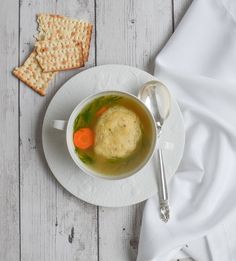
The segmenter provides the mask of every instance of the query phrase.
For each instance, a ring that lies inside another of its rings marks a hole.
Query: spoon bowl
[[[171,106],[171,97],[169,92],[166,86],[162,83],[158,81],[151,81],[146,83],[145,83],[140,90],[138,94],[138,98],[144,102],[153,115],[157,125],[160,129],[164,122],[168,117],[170,112]]]

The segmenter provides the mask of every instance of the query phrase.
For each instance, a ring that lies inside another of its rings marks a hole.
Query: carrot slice
[[[102,115],[108,108],[105,106],[103,107],[101,107],[96,113],[97,118],[98,117]]]
[[[80,129],[74,133],[73,141],[75,146],[81,149],[87,149],[93,145],[94,143],[94,135],[93,131],[89,128],[82,128]]]

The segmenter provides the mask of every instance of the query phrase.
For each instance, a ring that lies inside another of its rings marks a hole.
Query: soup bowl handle
[[[62,131],[66,130],[67,125],[67,121],[61,120],[54,120],[53,123],[53,128],[57,129],[58,130],[62,130]]]

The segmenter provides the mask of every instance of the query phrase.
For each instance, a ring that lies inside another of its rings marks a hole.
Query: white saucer
[[[157,169],[154,155],[153,159],[138,173],[128,178],[121,180],[108,180],[92,177],[84,173],[78,168],[70,157],[66,144],[65,133],[52,128],[52,124],[53,120],[67,120],[75,107],[79,102],[90,94],[106,90],[117,90],[126,91],[137,95],[139,89],[145,82],[156,79],[153,76],[136,68],[122,65],[105,65],[92,68],[82,72],[72,78],[63,85],[53,98],[47,109],[43,123],[42,134],[43,147],[46,159],[53,174],[63,187],[75,196],[89,203],[101,206],[116,207],[131,205],[142,201],[154,195],[157,191],[156,173]],[[172,109],[169,117],[165,124],[159,143],[163,147],[163,141],[167,142],[169,148],[163,149],[163,153],[168,180],[176,171],[183,154],[185,136],[183,120],[179,107],[172,96]]]

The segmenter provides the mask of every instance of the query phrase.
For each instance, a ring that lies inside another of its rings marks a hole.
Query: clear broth
[[[147,158],[149,154],[153,139],[153,127],[150,119],[147,113],[143,107],[136,101],[130,97],[119,95],[109,95],[105,96],[101,96],[90,103],[79,113],[74,122],[74,132],[81,128],[88,127],[94,131],[95,127],[97,123],[98,119],[95,114],[100,108],[104,106],[111,107],[115,105],[120,105],[125,107],[136,113],[140,120],[142,132],[142,136],[134,152],[129,156],[125,158],[119,158],[107,159],[102,156],[95,153],[93,147],[85,150],[82,150],[78,148],[75,148],[76,153],[82,162],[95,171],[103,175],[107,175],[111,176],[124,174],[138,168]]]

